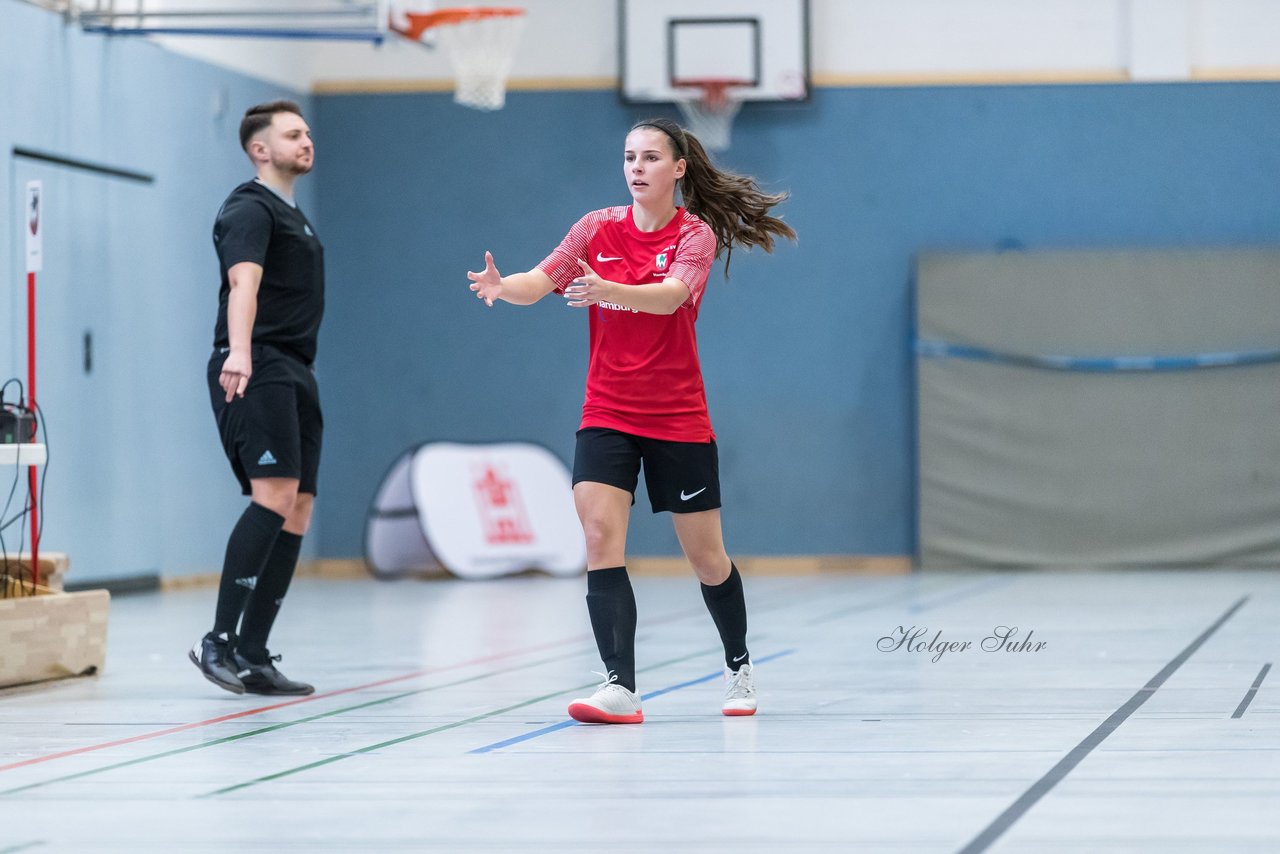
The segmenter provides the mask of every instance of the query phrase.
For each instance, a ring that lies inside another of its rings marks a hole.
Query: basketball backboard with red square
[[[709,81],[733,81],[733,96],[743,101],[791,101],[807,99],[810,85],[808,0],[619,0],[620,44],[620,95],[626,103],[678,102],[689,99],[689,85]]]

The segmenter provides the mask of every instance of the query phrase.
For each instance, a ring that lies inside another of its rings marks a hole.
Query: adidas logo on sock
[[[235,584],[246,588],[250,590],[256,589],[257,577],[245,577],[235,579]]]
[[[270,451],[271,450],[266,450],[258,461],[258,465],[272,465],[277,463],[276,459]]]

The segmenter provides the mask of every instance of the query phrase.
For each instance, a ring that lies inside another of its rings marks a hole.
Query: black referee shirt
[[[317,336],[324,309],[324,278],[323,247],[302,211],[256,180],[240,184],[225,200],[214,223],[213,238],[220,264],[221,284],[214,347],[229,347],[227,309],[230,287],[227,270],[239,262],[253,262],[263,267],[252,337],[253,344],[269,344],[293,355],[309,365],[315,361]]]

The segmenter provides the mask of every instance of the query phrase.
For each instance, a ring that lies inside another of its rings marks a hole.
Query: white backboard
[[[627,103],[672,102],[682,98],[679,82],[706,79],[743,81],[734,94],[746,101],[804,100],[809,94],[809,0],[619,0],[620,94]]]

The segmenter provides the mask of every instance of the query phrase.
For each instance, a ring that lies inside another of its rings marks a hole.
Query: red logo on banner
[[[31,234],[35,236],[38,232],[39,222],[39,192],[31,194],[31,209],[29,213],[29,226]]]
[[[490,464],[486,463],[479,467],[479,474],[473,482],[473,488],[486,540],[490,544],[516,544],[533,542],[534,536],[516,482],[506,477],[500,469]]]

